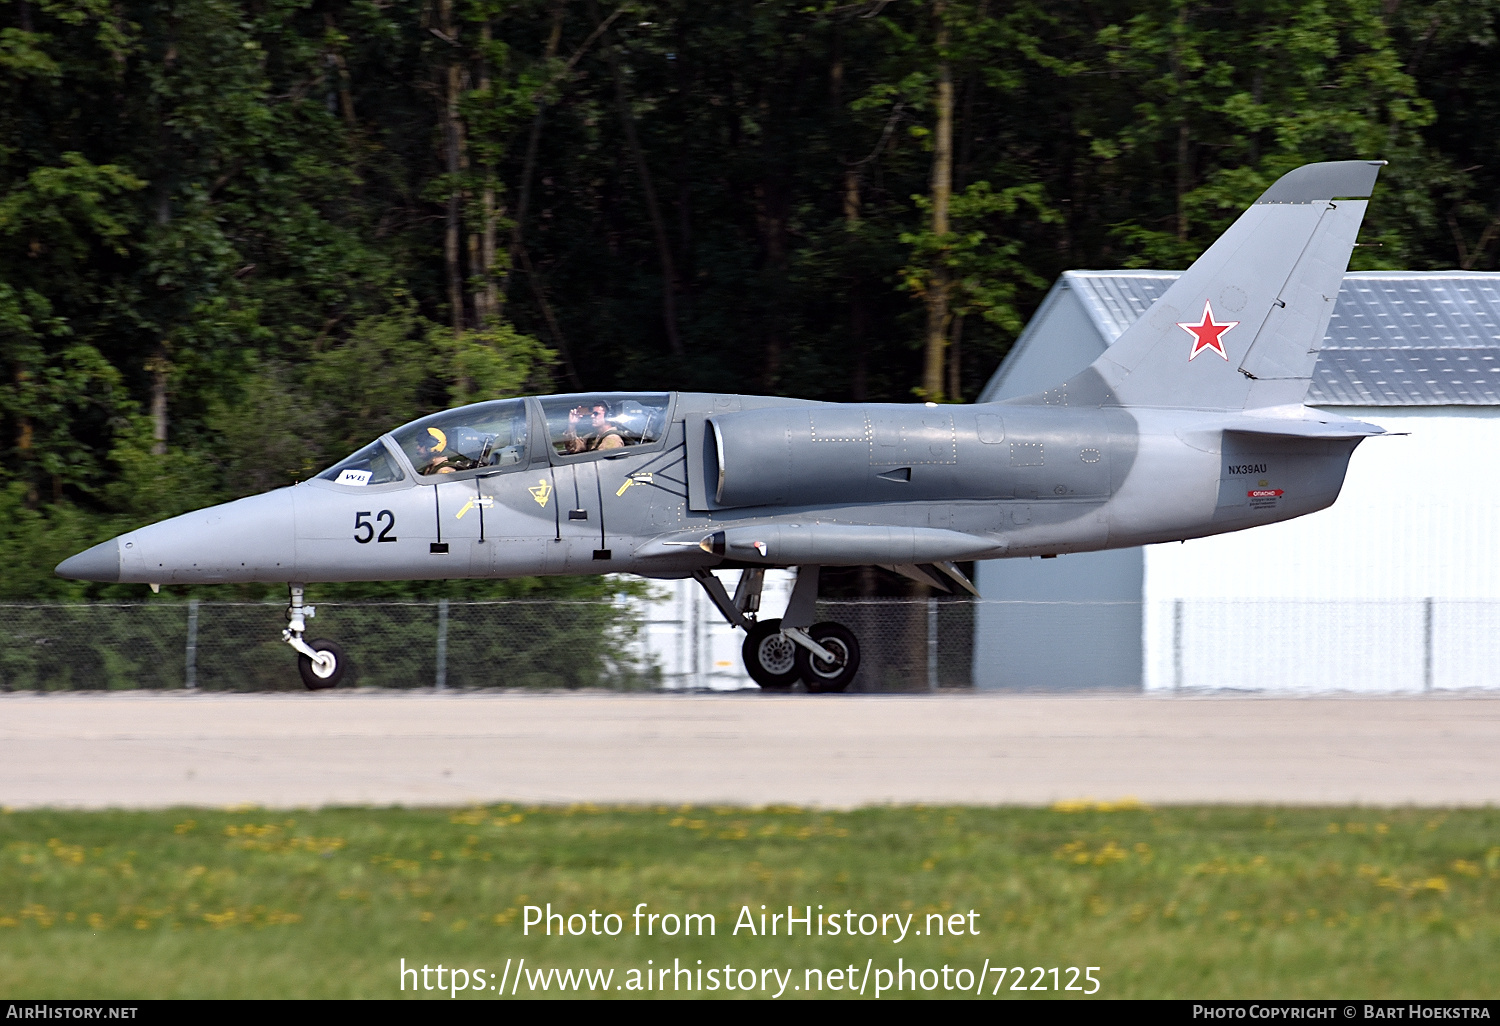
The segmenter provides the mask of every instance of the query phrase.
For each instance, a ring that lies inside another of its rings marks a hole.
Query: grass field
[[[721,967],[792,970],[785,996],[798,996],[807,969],[873,968],[982,971],[983,964],[1045,968],[1097,966],[1101,997],[1493,997],[1500,952],[1500,811],[1104,807],[1082,803],[1046,809],[886,808],[849,812],[697,807],[636,809],[491,807],[450,810],[10,812],[0,816],[0,997],[401,997],[398,965],[461,966],[495,973],[525,957],[528,968],[614,968],[610,993],[649,966]],[[965,935],[889,936],[789,937],[732,933],[742,907],[783,913],[786,905],[817,907],[857,926],[861,913],[911,915],[910,930],[922,930],[929,913],[960,914]],[[620,936],[522,936],[525,905],[549,903],[562,913],[620,913]],[[660,936],[633,936],[631,913],[643,901],[649,913],[713,913],[715,936]],[[1017,998],[1015,971],[998,982],[993,968],[979,987]]]

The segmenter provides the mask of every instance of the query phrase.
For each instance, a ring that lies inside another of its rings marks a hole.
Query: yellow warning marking
[[[539,506],[546,507],[552,493],[552,488],[546,478],[541,478],[538,485],[528,488],[528,490]]]
[[[467,502],[459,510],[456,515],[456,519],[462,519],[467,512],[475,508],[487,509],[493,507],[494,501],[493,497],[487,496],[470,497]]]
[[[616,492],[617,497],[622,496],[628,488],[635,484],[646,484],[653,483],[653,475],[649,472],[640,472],[630,474]]]

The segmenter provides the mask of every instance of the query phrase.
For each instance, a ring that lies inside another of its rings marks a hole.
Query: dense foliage
[[[0,0],[0,550],[3,600],[110,593],[52,578],[56,560],[130,525],[303,478],[394,424],[450,402],[552,388],[705,388],[841,399],[973,398],[1056,273],[1069,267],[1182,266],[1280,172],[1310,159],[1388,158],[1355,266],[1495,268],[1500,84],[1494,75],[1496,0],[1104,0],[1100,2],[949,0],[634,2],[566,0]]]

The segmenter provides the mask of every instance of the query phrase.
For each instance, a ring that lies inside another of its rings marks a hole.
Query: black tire
[[[795,659],[798,673],[811,693],[843,692],[857,675],[860,663],[860,648],[855,634],[840,623],[824,622],[809,627],[808,634],[812,639],[835,655],[835,662],[830,664],[801,646],[796,647]]]
[[[325,671],[315,665],[313,660],[305,654],[298,654],[298,668],[304,684],[308,690],[320,690],[334,688],[348,675],[349,663],[340,645],[331,641],[320,639],[310,642],[310,647],[317,651],[331,656],[333,660],[332,669]]]
[[[749,631],[742,647],[742,656],[748,674],[764,691],[787,691],[799,678],[796,652],[798,645],[780,633],[780,618],[758,621]]]

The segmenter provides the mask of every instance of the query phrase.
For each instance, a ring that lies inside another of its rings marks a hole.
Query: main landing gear
[[[748,674],[763,690],[787,692],[800,679],[811,693],[844,692],[857,674],[860,663],[860,647],[853,631],[835,622],[812,623],[820,571],[818,566],[799,567],[797,578],[785,615],[777,619],[757,620],[765,569],[753,568],[744,570],[732,600],[718,578],[706,569],[694,574],[718,609],[730,623],[747,631],[741,652]]]
[[[282,639],[299,653],[298,663],[299,673],[307,690],[320,690],[333,688],[346,677],[349,667],[348,661],[341,647],[334,642],[322,639],[313,640],[310,644],[302,638],[308,621],[315,616],[315,606],[304,605],[304,588],[301,584],[290,584],[290,603],[287,611],[288,627],[282,631]]]

